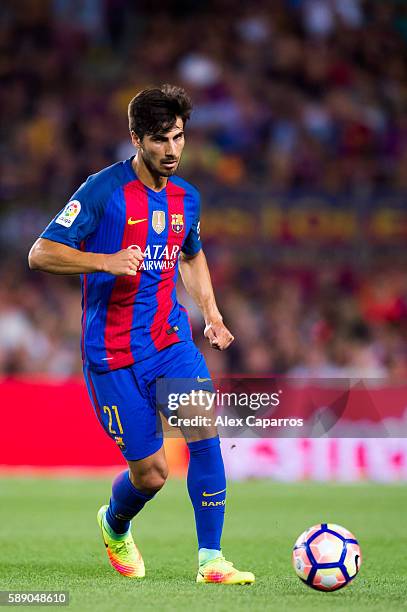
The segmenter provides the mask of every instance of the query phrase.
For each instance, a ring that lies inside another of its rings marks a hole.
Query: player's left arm
[[[179,263],[179,268],[183,284],[202,312],[205,322],[205,326],[204,335],[209,341],[212,347],[219,350],[224,350],[228,348],[233,341],[234,337],[225,325],[216,303],[212,284],[206,258],[202,249],[195,254],[191,255],[181,252]]]

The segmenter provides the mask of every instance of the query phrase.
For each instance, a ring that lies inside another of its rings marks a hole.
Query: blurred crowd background
[[[185,85],[195,104],[180,174],[203,191],[202,234],[221,310],[237,341],[225,354],[208,349],[202,338],[202,320],[181,286],[180,299],[189,308],[196,337],[214,373],[287,373],[298,376],[387,378],[396,383],[407,377],[407,218],[405,214],[407,183],[407,2],[401,0],[264,0],[236,3],[230,0],[160,2],[155,9],[145,0],[4,0],[0,7],[0,106],[2,117],[0,156],[0,374],[42,373],[66,376],[80,372],[80,291],[78,279],[28,272],[26,254],[37,235],[88,175],[132,154],[126,118],[128,100],[143,86],[168,82]],[[317,195],[326,230],[290,236],[290,210],[305,212]],[[380,199],[380,236],[365,229]],[[264,217],[259,210],[267,216],[270,232],[263,232]],[[333,236],[334,219],[340,227]]]

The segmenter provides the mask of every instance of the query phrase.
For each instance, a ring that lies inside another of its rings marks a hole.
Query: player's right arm
[[[56,274],[81,274],[99,272],[104,272],[116,275],[135,275],[139,266],[143,259],[143,256],[140,250],[124,249],[113,254],[103,254],[87,252],[83,252],[77,249],[49,239],[43,238],[39,238],[34,244],[31,249],[28,257],[29,267],[34,270],[40,270]]]
[[[113,275],[135,275],[139,266],[143,259],[143,255],[139,249],[123,249],[114,253],[106,246],[107,254],[91,252],[82,249],[82,244],[97,230],[104,215],[106,205],[112,193],[119,183],[114,181],[114,176],[109,168],[87,179],[73,195],[68,203],[52,220],[32,247],[28,257],[30,269],[40,270],[56,274],[85,274],[101,272],[109,273]]]

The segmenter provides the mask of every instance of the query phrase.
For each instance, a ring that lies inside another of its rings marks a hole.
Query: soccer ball
[[[359,571],[361,564],[361,551],[358,543],[353,534],[343,527],[335,524],[328,524],[324,523],[313,526],[302,533],[295,543],[292,556],[292,561],[295,572],[302,581],[312,588],[323,591],[330,591],[337,590],[349,584]]]

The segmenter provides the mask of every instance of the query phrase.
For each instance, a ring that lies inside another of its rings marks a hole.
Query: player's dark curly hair
[[[168,84],[165,84],[158,88],[148,88],[141,91],[131,100],[128,107],[129,129],[133,132],[141,139],[146,135],[150,135],[170,130],[175,125],[177,115],[182,118],[184,125],[189,118],[192,111],[192,105],[191,100],[183,88]]]

